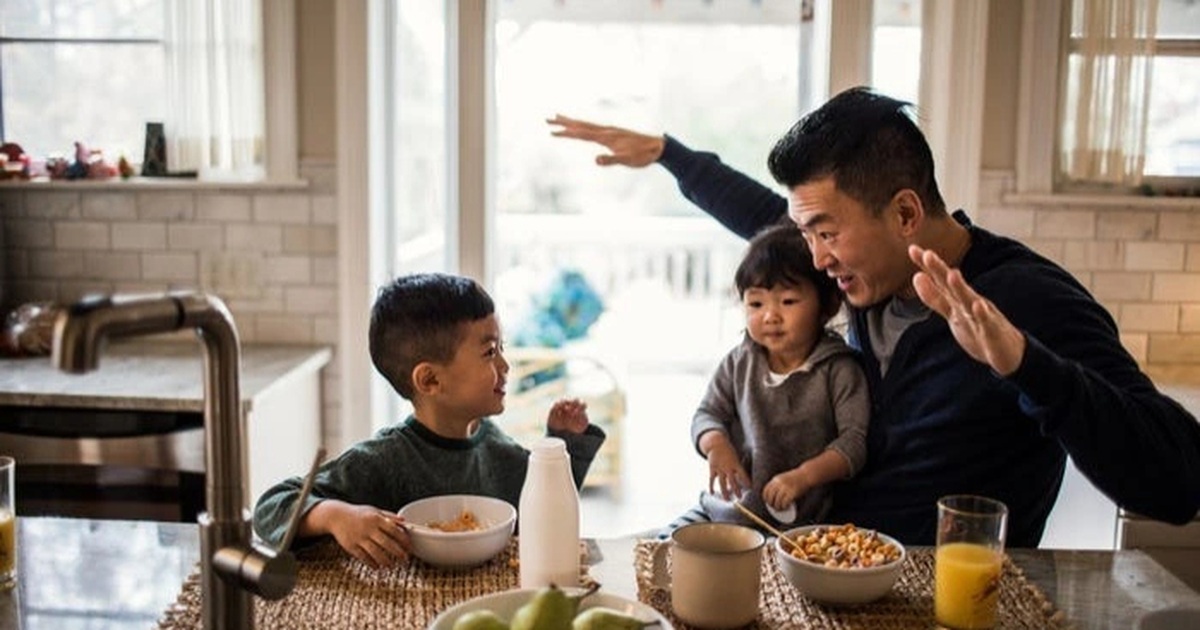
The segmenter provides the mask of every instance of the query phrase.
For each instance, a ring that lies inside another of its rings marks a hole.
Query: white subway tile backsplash
[[[1150,240],[1156,237],[1158,218],[1156,213],[1150,212],[1122,211],[1107,211],[1099,214],[1097,218],[1096,236],[1100,239],[1141,240]]]
[[[116,250],[132,250],[136,251],[153,250],[163,250],[167,248],[166,224],[159,222],[116,222],[111,224],[112,228],[112,248]]]
[[[311,221],[310,197],[306,195],[290,194],[262,194],[254,196],[253,203],[253,219],[255,223],[282,224],[299,224],[308,225]]]
[[[1166,211],[1160,213],[1159,222],[1159,239],[1165,241],[1200,241],[1200,212],[1194,211],[1186,212]]]
[[[311,316],[301,315],[256,315],[254,328],[255,340],[261,343],[313,343],[313,324]]]
[[[1035,218],[1035,236],[1039,239],[1091,239],[1095,237],[1096,215],[1094,211],[1054,209],[1055,210],[1037,210]]]
[[[264,281],[273,284],[296,285],[307,285],[312,283],[312,259],[305,256],[273,256],[265,260]]]
[[[1151,334],[1148,349],[1148,361],[1152,363],[1200,363],[1200,335],[1158,334]]]
[[[252,298],[244,298],[235,296],[223,297],[231,311],[235,313],[249,313],[253,314],[268,313],[279,313],[285,311],[284,290],[282,286],[264,286],[259,296]]]
[[[1121,305],[1119,323],[1121,331],[1134,332],[1179,332],[1180,310],[1176,304],[1138,303],[1126,303]]]
[[[1063,263],[1066,268],[1073,271],[1112,270],[1121,270],[1123,266],[1123,252],[1120,241],[1077,241],[1071,240],[1064,243]]]
[[[1112,272],[1095,272],[1090,283],[1091,291],[1097,299],[1105,301],[1142,301],[1149,300],[1151,296],[1152,273]]]
[[[6,247],[11,248],[19,247],[33,249],[54,248],[54,234],[53,223],[45,220],[27,219],[14,219],[6,223],[4,239]]]
[[[1035,224],[1035,212],[1030,209],[1009,206],[989,207],[979,209],[972,218],[977,224],[994,233],[1022,240],[1033,236]]]
[[[220,224],[210,223],[203,224],[187,223],[173,223],[167,226],[167,247],[172,250],[212,251],[224,249],[224,228]]]
[[[285,308],[288,313],[300,313],[330,315],[337,313],[337,288],[297,287],[287,287],[285,291]]]
[[[55,248],[60,249],[110,249],[110,237],[109,224],[100,222],[68,221],[63,220],[54,222]]]
[[[195,194],[184,192],[147,192],[137,194],[138,215],[141,220],[161,221],[188,221],[195,217]]]
[[[25,194],[25,210],[23,216],[28,218],[45,219],[76,219],[81,217],[79,193],[67,192],[43,191],[30,191]]]
[[[117,282],[140,278],[141,270],[141,257],[139,253],[133,252],[87,252],[83,254],[84,268],[83,277],[93,279],[112,281]]]
[[[1154,278],[1152,299],[1157,302],[1200,302],[1200,278],[1197,274],[1177,273],[1155,273]]]
[[[261,225],[232,223],[224,225],[225,235],[225,246],[227,250],[242,251],[259,251],[265,253],[279,253],[283,251],[283,230],[281,226],[275,225]]]
[[[15,304],[29,302],[56,301],[58,297],[58,283],[54,281],[42,280],[37,280],[27,277],[22,279],[13,280],[7,287],[9,294],[5,300]]]
[[[1180,243],[1143,242],[1129,242],[1125,248],[1125,269],[1132,271],[1183,271],[1186,252],[1185,245]]]
[[[196,204],[196,219],[203,222],[224,222],[247,223],[252,220],[251,199],[250,195],[220,194],[197,195]]]
[[[5,252],[5,259],[4,263],[1,267],[9,278],[25,278],[30,276],[28,260],[28,252],[23,249],[8,248]]]
[[[34,250],[29,253],[30,275],[35,278],[48,279],[62,279],[67,280],[80,278],[83,272],[83,253],[79,251]]]
[[[1186,333],[1200,333],[1200,304],[1186,304],[1181,307],[1181,313],[1179,331]]]
[[[96,193],[81,195],[82,216],[86,219],[105,220],[131,220],[137,218],[137,211],[136,200],[133,194],[127,193]]]
[[[284,251],[293,254],[327,254],[336,253],[337,246],[336,239],[336,229],[324,226],[284,226]]]
[[[197,254],[191,253],[142,253],[142,278],[146,280],[181,281],[196,285],[199,279]]]
[[[1195,271],[1200,272],[1200,244],[1189,244],[1187,250],[1187,259],[1185,265],[1185,269],[1188,271]]]

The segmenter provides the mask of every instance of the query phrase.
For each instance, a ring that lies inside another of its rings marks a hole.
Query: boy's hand
[[[749,476],[741,465],[737,453],[727,438],[715,442],[707,452],[707,459],[710,471],[709,488],[709,493],[715,493],[714,480],[719,487],[722,497],[726,500],[730,500],[740,497],[743,491],[750,488]]]
[[[341,503],[336,516],[331,514],[328,523],[328,530],[342,548],[354,557],[374,568],[389,567],[407,559],[412,544],[402,525],[405,521],[396,514],[367,505],[356,505]]]
[[[564,431],[576,434],[584,433],[589,425],[589,421],[586,411],[587,407],[585,403],[578,399],[564,399],[555,402],[549,411],[547,422],[548,428],[554,431]]]

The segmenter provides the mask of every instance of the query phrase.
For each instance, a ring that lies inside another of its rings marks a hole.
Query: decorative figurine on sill
[[[64,157],[60,156],[50,156],[46,162],[46,170],[51,180],[60,180],[68,178],[68,170],[70,165]]]
[[[137,173],[132,165],[124,155],[122,155],[119,160],[117,168],[122,179],[128,179]]]
[[[29,169],[30,159],[19,144],[10,142],[0,145],[0,179],[6,180],[15,179],[29,179]]]

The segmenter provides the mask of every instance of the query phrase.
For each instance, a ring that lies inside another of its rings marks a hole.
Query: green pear
[[[601,606],[597,606],[585,610],[577,615],[574,619],[572,625],[572,630],[639,630],[651,626],[658,625],[658,621],[647,621],[627,615],[617,610]]]
[[[510,630],[509,625],[502,620],[497,614],[490,610],[483,609],[470,612],[458,618],[453,625],[452,630]]]
[[[582,600],[599,589],[599,584],[594,584],[583,594],[571,596],[553,583],[548,587],[539,590],[530,601],[517,610],[510,623],[511,630],[572,630],[572,620],[578,612]]]

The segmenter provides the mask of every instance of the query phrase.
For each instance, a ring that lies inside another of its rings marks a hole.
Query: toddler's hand
[[[799,474],[794,471],[788,471],[775,476],[763,487],[762,496],[765,503],[776,510],[785,510],[790,507],[810,489]]]
[[[715,493],[714,481],[716,481],[722,496],[725,500],[731,500],[740,496],[744,490],[750,487],[749,477],[740,462],[735,449],[725,440],[716,444],[709,450],[707,459],[710,471],[709,488],[710,493]]]
[[[402,527],[404,520],[396,514],[367,505],[347,505],[343,512],[330,525],[330,532],[341,547],[354,557],[374,568],[390,567],[406,559],[411,548],[411,542],[406,531]]]
[[[554,402],[549,412],[547,422],[548,428],[555,431],[564,431],[577,434],[583,433],[589,425],[589,421],[586,411],[587,407],[585,403],[578,399],[565,399]]]

